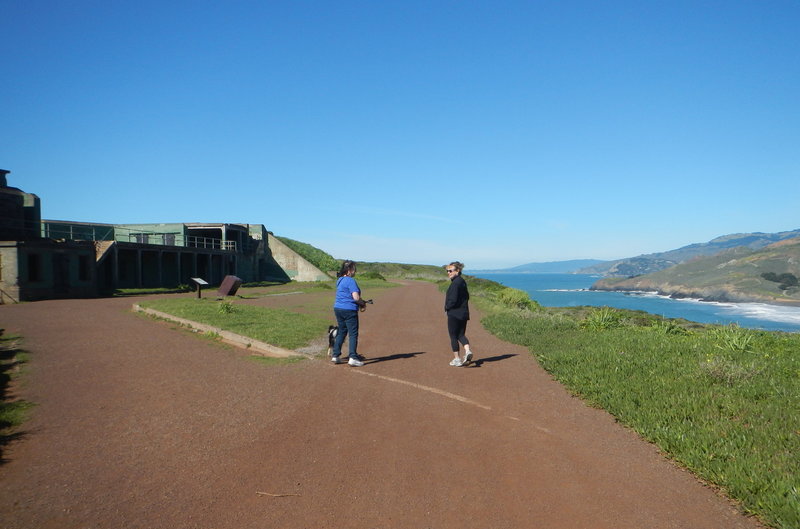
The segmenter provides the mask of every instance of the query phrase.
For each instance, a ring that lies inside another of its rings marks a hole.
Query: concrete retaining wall
[[[319,269],[287,246],[273,235],[269,233],[269,238],[268,242],[272,255],[275,260],[292,280],[299,281],[326,281],[333,278]]]

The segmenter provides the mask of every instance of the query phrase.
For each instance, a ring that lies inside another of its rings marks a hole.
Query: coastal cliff
[[[731,302],[756,302],[780,305],[800,306],[800,286],[796,283],[800,273],[800,238],[794,238],[770,245],[760,250],[755,251],[745,247],[734,248],[709,257],[699,257],[685,263],[652,273],[626,278],[604,278],[592,285],[591,290],[622,291],[643,291],[654,292],[675,298],[693,298],[708,301]]]
[[[705,243],[696,243],[673,250],[634,257],[613,261],[602,262],[582,268],[576,273],[598,275],[605,277],[629,277],[653,273],[694,259],[716,255],[720,252],[739,247],[744,247],[757,251],[775,243],[800,237],[800,229],[774,233],[764,233],[760,232],[731,234],[718,237]]]

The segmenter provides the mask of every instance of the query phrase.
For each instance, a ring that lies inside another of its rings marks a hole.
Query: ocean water
[[[577,306],[605,306],[643,311],[669,318],[681,318],[702,323],[736,324],[746,328],[793,332],[800,332],[800,307],[785,307],[759,303],[723,303],[684,299],[679,300],[648,293],[633,293],[594,291],[587,290],[598,278],[590,275],[574,274],[522,274],[478,273],[473,275],[495,281],[506,286],[526,291],[532,299],[544,306],[556,307]]]

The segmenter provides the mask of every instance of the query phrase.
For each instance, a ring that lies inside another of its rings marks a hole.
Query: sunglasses
[[[446,272],[449,273],[456,272],[456,270],[454,269],[446,269]]]

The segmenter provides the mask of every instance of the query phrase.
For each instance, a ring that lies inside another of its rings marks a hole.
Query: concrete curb
[[[147,308],[142,307],[135,303],[132,308],[137,312],[141,312],[183,325],[195,332],[210,333],[214,333],[220,336],[222,341],[231,345],[242,348],[259,355],[277,358],[285,358],[293,356],[304,356],[300,353],[246,337],[208,325],[177,317],[173,315]]]

